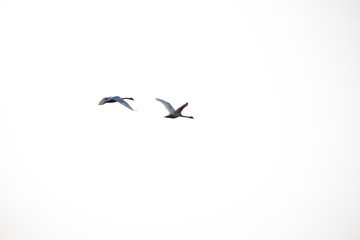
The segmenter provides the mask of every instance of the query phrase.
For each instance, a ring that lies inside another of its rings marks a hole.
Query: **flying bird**
[[[175,110],[171,105],[171,104],[161,99],[157,98],[156,99],[156,100],[162,103],[168,111],[170,113],[164,117],[169,118],[171,118],[184,117],[192,119],[194,118],[191,116],[185,116],[181,114],[182,110],[189,104],[187,103],[183,104],[182,106]]]
[[[134,99],[130,97],[120,98],[122,97],[117,96],[114,96],[110,97],[106,97],[102,99],[99,103],[99,105],[103,105],[107,103],[111,103],[118,102],[124,106],[128,108],[133,111],[133,109],[131,107],[124,99],[133,100],[134,102]]]

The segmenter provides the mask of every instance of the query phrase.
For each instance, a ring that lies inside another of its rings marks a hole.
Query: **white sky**
[[[360,208],[360,96],[360,4],[356,1],[204,1],[196,0],[172,1],[64,0],[60,1],[34,0],[1,0],[0,8],[0,240],[99,239],[154,239],[158,240],[245,239],[315,239],[360,239]],[[182,114],[191,115],[196,119],[164,119],[167,111],[154,97],[169,101],[175,108],[189,101]],[[102,98],[114,95],[135,98],[128,103],[138,111],[133,112],[118,104],[97,105]]]

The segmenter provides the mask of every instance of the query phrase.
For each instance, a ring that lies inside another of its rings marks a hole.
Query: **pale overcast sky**
[[[199,0],[171,1],[65,0],[59,1],[37,0],[1,0],[0,8],[0,240],[76,240],[83,239],[230,240],[246,239],[307,240],[360,239],[360,46],[360,4],[356,1],[203,1]],[[170,102],[176,108],[189,101],[182,114],[196,118],[166,119],[167,111],[156,97]],[[97,105],[102,98],[115,95],[135,98],[128,103],[137,111],[132,111],[117,103]]]

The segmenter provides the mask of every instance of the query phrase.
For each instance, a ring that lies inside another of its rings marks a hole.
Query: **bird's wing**
[[[184,104],[178,108],[175,112],[180,114],[183,109],[189,104],[187,103]]]
[[[116,97],[112,97],[112,100],[114,100],[118,102],[124,106],[128,108],[133,111],[133,110],[129,104],[124,100],[120,97],[118,96],[114,96]]]
[[[175,110],[171,105],[171,104],[161,99],[157,98],[156,99],[156,100],[162,103],[168,111],[170,113],[176,112],[175,111]]]
[[[98,105],[105,105],[103,104],[107,103],[108,97],[103,98],[101,101],[100,101]]]

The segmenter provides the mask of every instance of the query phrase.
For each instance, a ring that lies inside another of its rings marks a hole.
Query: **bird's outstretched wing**
[[[102,99],[98,104],[99,105],[105,105],[103,104],[107,103],[107,101],[108,97],[106,97]]]
[[[120,97],[119,96],[118,96],[111,97],[111,100],[113,100],[119,102],[119,103],[133,111],[133,110],[129,104],[124,100]],[[109,101],[110,99],[110,98],[108,99]]]
[[[189,104],[187,103],[184,104],[175,111],[175,112],[180,114],[183,109]]]
[[[174,113],[175,111],[175,110],[171,105],[171,104],[161,99],[157,98],[156,99],[156,100],[162,103],[168,111],[170,113]]]

